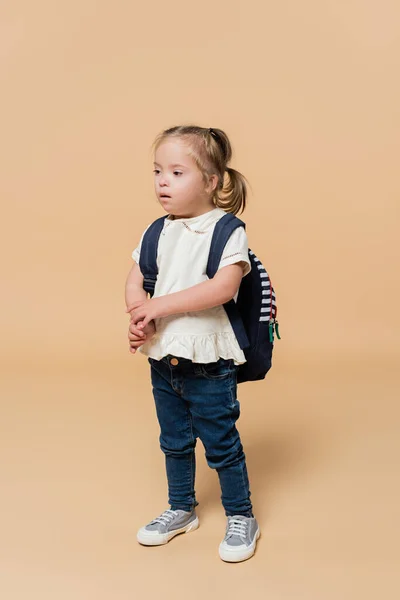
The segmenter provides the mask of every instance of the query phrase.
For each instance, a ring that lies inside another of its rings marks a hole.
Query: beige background
[[[0,10],[2,265],[1,297],[0,542],[0,584],[2,599],[121,600],[136,598],[254,598],[322,600],[356,598],[397,598],[395,571],[399,559],[398,406],[399,312],[398,271],[400,51],[399,6],[395,1],[209,2],[138,3],[85,0],[67,2],[3,0]],[[217,555],[225,523],[216,473],[207,468],[200,443],[197,450],[200,530],[158,548],[143,548],[136,543],[136,530],[167,507],[163,456],[158,445],[158,429],[145,357],[129,355],[123,289],[133,250],[145,226],[163,213],[153,192],[151,142],[164,127],[190,122],[224,129],[232,139],[235,166],[252,182],[248,208],[244,214],[250,245],[269,269],[278,297],[282,339],[276,347],[274,367],[266,381],[239,385],[242,415],[239,425],[247,457],[255,510],[263,532],[254,558],[237,566],[223,563]]]

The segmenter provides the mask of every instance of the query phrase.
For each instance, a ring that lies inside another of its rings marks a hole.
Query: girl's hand
[[[158,317],[163,316],[163,296],[158,298],[153,298],[142,301],[138,301],[127,307],[126,312],[129,312],[131,316],[131,322],[137,324],[137,328],[142,331],[149,323],[151,321]]]
[[[152,320],[146,327],[142,329],[138,329],[137,325],[132,322],[130,323],[128,332],[128,336],[130,348],[130,352],[134,354],[139,347],[143,345],[146,341],[150,340],[156,331],[154,322]]]

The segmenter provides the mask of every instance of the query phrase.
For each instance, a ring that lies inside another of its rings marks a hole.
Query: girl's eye
[[[174,171],[174,175],[178,175],[178,176],[183,174],[183,173],[178,171]],[[157,175],[158,174],[160,173],[160,170],[156,169],[155,170],[154,168],[153,173]]]

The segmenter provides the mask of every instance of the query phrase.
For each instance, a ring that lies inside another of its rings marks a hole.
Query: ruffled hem
[[[197,363],[206,363],[215,362],[221,358],[234,360],[234,364],[239,365],[246,362],[245,356],[238,344],[235,334],[228,332],[219,332],[217,333],[204,335],[200,334],[187,335],[177,334],[155,334],[151,340],[139,347],[139,351],[143,354],[156,360],[159,360],[169,354],[180,357],[189,359]]]

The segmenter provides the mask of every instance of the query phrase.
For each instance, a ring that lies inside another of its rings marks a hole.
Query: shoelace
[[[153,520],[152,523],[154,523],[158,522],[164,525],[168,524],[174,517],[174,516],[178,516],[179,513],[175,511],[168,509],[165,511],[158,517]]]
[[[241,537],[245,537],[246,535],[248,525],[248,521],[244,519],[238,519],[232,518],[228,520],[228,527],[227,536],[232,535],[237,535]]]

